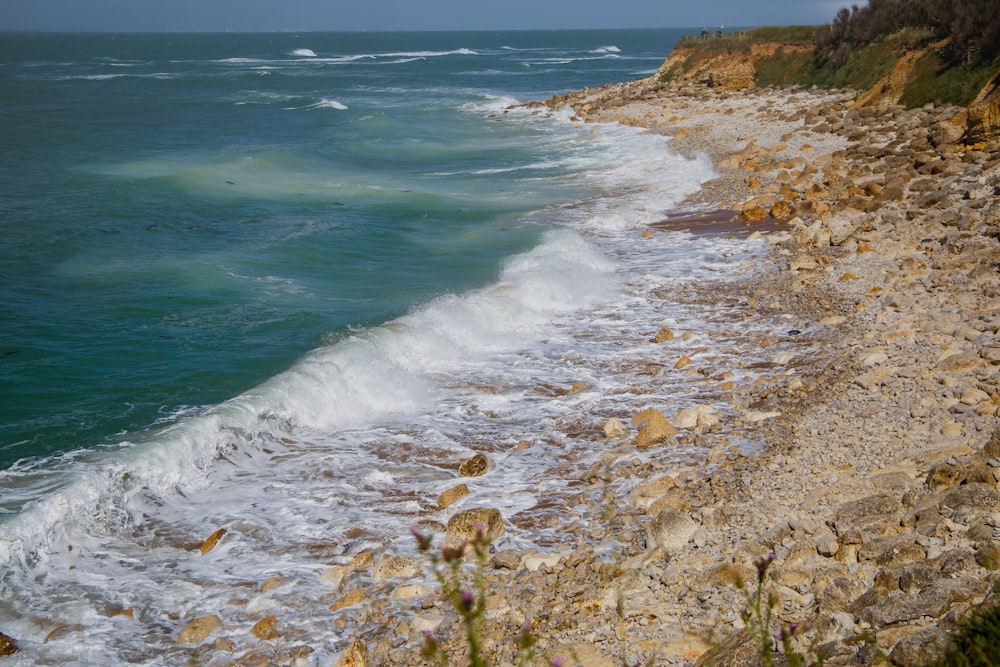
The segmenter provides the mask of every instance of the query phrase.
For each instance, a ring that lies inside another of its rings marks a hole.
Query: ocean
[[[701,333],[671,349],[735,358],[750,353],[711,337],[722,307],[670,297],[699,282],[730,279],[766,251],[763,243],[662,231],[647,239],[642,232],[715,175],[708,158],[674,155],[666,138],[634,128],[580,124],[570,116],[510,107],[561,92],[652,75],[686,29],[522,32],[231,34],[0,34],[0,284],[0,425],[0,629],[22,648],[10,664],[188,665],[192,648],[173,644],[186,619],[216,613],[232,636],[245,635],[262,614],[280,614],[290,636],[309,635],[314,664],[330,664],[347,635],[315,620],[325,594],[318,573],[362,548],[412,554],[409,525],[444,521],[456,508],[499,507],[508,523],[509,546],[548,549],[560,542],[551,516],[572,517],[564,502],[574,477],[601,457],[580,433],[598,433],[607,417],[627,418],[649,404],[673,410],[703,399],[695,381],[682,375],[638,378],[634,361],[660,326]],[[488,454],[495,467],[455,509],[437,510],[436,496],[454,484],[458,464],[478,451]],[[279,576],[294,590],[233,600],[233,592]],[[229,531],[216,549],[202,556],[197,545],[219,527]]]

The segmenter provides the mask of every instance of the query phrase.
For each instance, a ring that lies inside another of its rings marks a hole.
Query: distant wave
[[[346,110],[349,108],[339,101],[330,99],[323,99],[318,102],[306,106],[307,109],[325,109]]]
[[[288,54],[294,56],[307,57],[317,57],[317,54],[313,50],[306,48],[302,48],[298,49],[295,49]]]
[[[589,53],[620,53],[621,49],[613,45],[603,46],[593,50]]]

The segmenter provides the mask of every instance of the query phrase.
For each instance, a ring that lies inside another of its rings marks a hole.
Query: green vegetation
[[[901,101],[908,108],[920,107],[929,102],[944,102],[967,106],[1000,69],[1000,57],[992,61],[949,67],[941,54],[935,51],[928,51],[916,62],[913,74]]]
[[[988,611],[975,613],[963,623],[952,641],[952,648],[938,662],[934,663],[937,667],[988,667],[1000,665],[1000,607],[995,607]]]

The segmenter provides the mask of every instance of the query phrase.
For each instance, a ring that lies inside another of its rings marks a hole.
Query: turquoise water
[[[444,293],[459,292],[495,279],[504,259],[537,243],[543,227],[523,216],[550,204],[586,196],[586,189],[564,177],[573,172],[546,129],[488,118],[508,103],[546,97],[551,93],[635,77],[655,69],[680,33],[673,31],[248,35],[0,35],[0,174],[0,228],[5,244],[0,264],[2,377],[0,387],[0,466],[116,441],[185,410],[226,400],[286,368],[308,350],[337,339],[353,328],[382,322]]]
[[[249,629],[266,614],[279,617],[285,642],[310,645],[309,665],[331,665],[359,628],[352,617],[335,628],[323,571],[363,550],[414,555],[410,525],[442,526],[454,511],[480,506],[500,508],[508,528],[500,548],[548,550],[562,543],[564,522],[587,521],[578,481],[608,450],[589,444],[607,420],[657,405],[666,413],[697,403],[726,408],[703,376],[647,372],[674,362],[656,355],[690,354],[749,383],[770,325],[686,295],[694,282],[738,280],[766,250],[763,243],[647,230],[715,173],[707,158],[676,156],[665,138],[631,127],[580,125],[568,110],[547,116],[509,105],[653,73],[684,30],[563,32],[225,35],[0,35],[0,289],[0,629],[22,647],[12,665],[220,665],[260,644]],[[188,619],[217,614],[238,653],[213,656],[175,641]],[[457,465],[479,451],[496,463],[461,502],[441,512],[435,498],[454,484]],[[664,324],[692,335],[653,350],[648,342]],[[226,537],[206,556],[196,546],[220,527]],[[650,453],[661,466],[685,454],[679,446]],[[260,584],[276,576],[287,583],[264,593]]]

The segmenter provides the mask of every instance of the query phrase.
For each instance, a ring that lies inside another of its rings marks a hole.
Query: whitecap
[[[311,57],[309,58],[317,57],[317,54],[313,50],[306,48],[299,48],[291,51],[288,55],[303,57]]]

